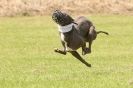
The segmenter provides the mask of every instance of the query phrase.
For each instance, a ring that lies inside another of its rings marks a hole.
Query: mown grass
[[[92,20],[98,30],[103,30],[110,33],[109,37],[103,34],[99,35],[95,42],[93,44],[92,49],[93,49],[92,53],[84,57],[86,61],[92,64],[91,68],[86,67],[86,66],[77,60],[69,54],[65,56],[58,54],[53,52],[53,49],[57,47],[61,47],[60,41],[57,30],[56,24],[52,22],[51,18],[49,16],[41,17],[27,17],[5,18],[0,18],[0,76],[0,88],[132,88],[133,86],[133,28],[133,16],[126,16],[114,15],[110,16],[93,15],[87,17]]]

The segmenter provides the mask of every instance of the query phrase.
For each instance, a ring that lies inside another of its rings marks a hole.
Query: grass
[[[114,15],[108,16],[96,15],[88,16],[88,18],[92,20],[98,30],[103,30],[110,33],[109,37],[103,34],[97,36],[99,37],[94,42],[92,48],[93,49],[92,53],[84,57],[86,61],[92,64],[92,68],[88,68],[69,54],[65,56],[53,52],[53,48],[61,47],[59,36],[57,30],[56,24],[52,22],[51,18],[47,16],[41,17],[28,17],[4,18],[0,17],[0,76],[0,88],[132,88],[133,86],[133,52],[132,54],[133,48],[133,24],[132,26],[133,21],[133,17],[131,16]]]

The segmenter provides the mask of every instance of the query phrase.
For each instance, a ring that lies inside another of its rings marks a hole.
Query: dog
[[[87,19],[87,18],[83,16],[77,17],[79,18],[74,19],[69,15],[65,13],[60,11],[61,10],[55,10],[52,15],[52,20],[53,18],[54,22],[58,24],[58,28],[59,34],[61,38],[61,42],[63,46],[63,50],[59,49],[58,48],[54,50],[55,52],[65,55],[66,55],[68,51],[69,52],[76,58],[86,65],[87,67],[91,67],[91,64],[85,61],[80,55],[77,51],[81,46],[82,50],[82,55],[85,55],[91,53],[91,47],[93,40],[95,40],[97,36],[97,34],[102,33],[106,34],[107,36],[108,34],[109,33],[102,31],[98,31],[98,33],[95,29],[95,27],[92,22]],[[88,46],[85,45],[88,43]]]

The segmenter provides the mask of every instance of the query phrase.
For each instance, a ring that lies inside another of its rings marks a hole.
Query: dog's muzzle
[[[59,23],[63,21],[63,17],[64,15],[61,11],[58,10],[54,11],[54,12],[52,16],[52,19],[57,23]]]

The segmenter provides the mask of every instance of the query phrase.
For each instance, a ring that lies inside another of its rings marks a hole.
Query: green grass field
[[[88,55],[83,56],[86,61],[92,64],[91,68],[86,67],[86,66],[76,59],[69,54],[66,55],[66,56],[54,53],[53,49],[61,46],[61,45],[57,29],[57,25],[51,20],[51,17],[23,17],[7,18],[9,17],[4,18],[0,17],[0,88],[133,88],[133,16],[109,15],[111,16],[93,15],[87,17],[92,20],[98,30],[101,30],[109,32],[109,36],[102,34],[98,35],[97,39],[94,42],[92,48],[92,53]],[[82,50],[79,49],[80,55]]]

